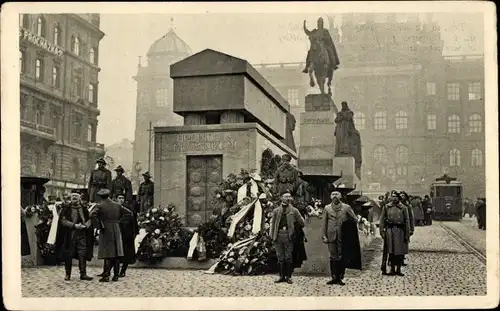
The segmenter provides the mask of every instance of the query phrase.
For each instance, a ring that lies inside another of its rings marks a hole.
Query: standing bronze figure
[[[313,72],[322,95],[326,93],[324,88],[327,77],[328,94],[332,96],[331,88],[331,84],[333,77],[333,72],[337,69],[340,64],[339,58],[333,41],[328,30],[323,27],[324,23],[323,19],[319,18],[317,22],[317,29],[310,31],[307,29],[305,19],[303,25],[304,31],[309,38],[311,45],[306,58],[306,67],[303,71],[303,73],[308,73],[310,78],[310,86],[314,88],[315,84],[313,77]]]

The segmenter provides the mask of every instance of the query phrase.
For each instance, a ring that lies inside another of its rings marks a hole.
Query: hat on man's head
[[[103,196],[109,196],[110,194],[110,190],[105,188],[100,189],[97,193],[97,195],[102,197]]]
[[[291,161],[292,158],[291,157],[289,154],[283,154],[282,156],[282,160]]]
[[[107,164],[105,160],[103,160],[105,159],[101,157],[101,159],[100,157],[97,161],[96,159],[96,163],[101,163],[105,165]]]
[[[282,196],[285,194],[290,194],[291,196],[292,192],[288,189],[284,189],[286,190],[282,190],[280,194]]]
[[[142,174],[142,176],[150,178],[152,178],[152,177],[149,172],[150,171],[146,171],[146,172]]]
[[[118,172],[122,172],[123,174],[124,170],[121,165],[117,165],[119,166],[115,168],[115,171]]]

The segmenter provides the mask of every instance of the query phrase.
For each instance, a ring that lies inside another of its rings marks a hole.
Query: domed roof
[[[171,29],[168,33],[154,42],[151,46],[147,54],[149,56],[160,54],[182,54],[191,55],[192,53],[190,47]]]

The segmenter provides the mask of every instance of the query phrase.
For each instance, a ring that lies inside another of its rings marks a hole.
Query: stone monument
[[[289,116],[289,104],[247,61],[212,50],[207,49],[171,65],[170,74],[173,80],[174,97],[173,111],[184,117],[184,125],[171,127],[155,127],[155,203],[163,205],[170,203],[176,204],[179,215],[185,218],[185,226],[195,227],[212,214],[210,202],[213,198],[219,182],[229,174],[238,172],[242,169],[260,169],[262,153],[268,148],[276,154],[289,154],[293,165],[296,161],[297,157],[289,126],[295,122]]]

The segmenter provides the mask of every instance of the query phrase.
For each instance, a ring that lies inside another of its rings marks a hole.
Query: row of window
[[[468,100],[481,100],[482,96],[481,83],[476,81],[477,82],[472,82],[468,83]],[[447,99],[451,101],[456,101],[460,100],[460,83],[456,82],[451,83],[447,83],[446,87],[447,93]],[[436,95],[436,82],[429,82],[426,86],[426,92],[428,96]]]
[[[396,157],[396,163],[399,164],[403,163],[406,164],[408,163],[409,155],[409,148],[405,146],[398,146],[395,153]],[[382,163],[387,163],[387,150],[385,146],[380,145],[375,147],[373,154],[375,161]],[[471,161],[470,165],[475,166],[483,166],[483,154],[482,150],[476,148],[472,150],[471,155]],[[449,166],[461,166],[461,161],[460,150],[456,149],[451,149],[449,152]]]
[[[37,58],[35,61],[35,78],[37,81],[44,82],[46,81],[45,74],[45,61],[41,58]],[[53,88],[61,89],[61,68],[57,65],[53,65],[52,70],[50,82]],[[81,96],[82,92],[82,86],[83,84],[81,76],[76,75],[73,79],[72,83],[72,87],[71,91],[73,96]],[[88,92],[88,101],[93,104],[97,102],[97,89],[96,84],[90,83],[87,88]],[[26,73],[26,61],[25,52],[21,50],[20,53],[20,63],[21,73]]]
[[[481,100],[482,96],[481,82],[469,82],[468,85],[468,99],[472,101],[473,100]],[[452,83],[447,83],[447,99],[451,101],[456,101],[460,100],[460,83],[454,82]],[[295,88],[291,88],[287,90],[287,97],[288,101],[291,106],[300,106],[300,98],[299,89]],[[435,82],[429,82],[426,86],[426,94],[430,96],[436,95],[437,86]],[[360,94],[361,92],[358,86],[354,86],[351,93]]]
[[[159,88],[157,88],[154,93],[154,100],[156,107],[163,108],[168,106],[168,99],[169,101],[168,94],[168,89],[163,87]],[[144,104],[148,105],[150,104],[145,102],[146,92],[139,92],[139,96],[138,101],[140,105]]]
[[[83,54],[82,41],[78,35],[71,35],[71,52],[83,58]],[[38,16],[36,24],[36,33],[38,37],[47,38],[46,24],[45,20],[42,16]],[[62,29],[56,22],[52,30],[53,35],[52,38],[52,43],[58,46],[62,46]],[[92,47],[88,50],[88,61],[93,64],[97,65],[97,57],[96,48]],[[28,16],[24,14],[20,14],[20,24],[24,28],[28,29],[30,28]]]
[[[73,180],[83,179],[85,177],[83,171],[81,167],[80,160],[76,157],[74,157],[71,162],[72,170],[72,176]],[[32,154],[32,165],[33,173],[41,173],[42,165],[42,153],[38,150],[34,150]],[[58,163],[58,157],[57,153],[52,153],[50,157],[50,164],[49,162],[50,174],[52,176],[56,176],[57,174],[60,163]]]
[[[374,130],[384,130],[388,128],[387,116],[387,112],[376,112],[374,116]],[[453,114],[447,118],[447,129],[448,133],[460,133],[461,126],[460,119],[458,115]],[[478,133],[482,132],[482,117],[478,114],[474,114],[469,117],[469,133]],[[407,113],[404,111],[400,111],[396,113],[395,124],[396,129],[408,129],[408,122],[409,118]],[[354,122],[358,130],[362,130],[366,129],[366,117],[364,113],[360,112],[356,112],[354,118]],[[427,130],[436,130],[437,126],[437,115],[433,114],[427,114]]]

